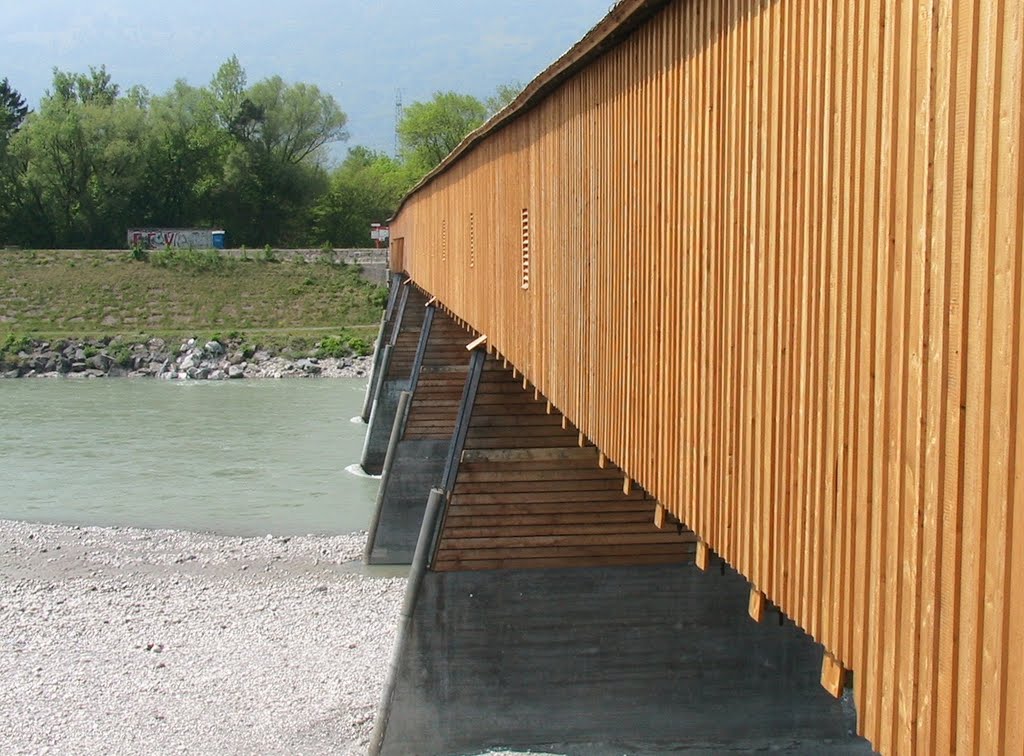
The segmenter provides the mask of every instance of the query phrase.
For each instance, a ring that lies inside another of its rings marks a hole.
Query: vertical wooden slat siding
[[[868,0],[861,2],[777,0],[621,0],[597,31],[611,40],[598,55],[584,55],[597,41],[592,35],[507,118],[478,133],[404,202],[392,225],[392,263],[478,334],[612,461],[852,671],[860,730],[884,753],[1024,753],[1024,479],[1024,446],[1018,416],[1024,385],[1021,360],[1024,303],[1024,6],[1018,0]],[[528,214],[530,288],[523,288],[523,213]]]

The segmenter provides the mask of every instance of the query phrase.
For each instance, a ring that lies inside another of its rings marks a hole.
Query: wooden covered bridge
[[[432,610],[486,590],[487,574],[505,570],[505,591],[545,584],[553,615],[573,601],[556,587],[587,574],[595,597],[613,569],[636,567],[618,617],[643,646],[648,628],[661,621],[681,649],[704,633],[721,633],[758,668],[777,671],[793,701],[804,695],[801,639],[749,640],[743,627],[683,626],[656,607],[686,603],[706,589],[698,578],[729,571],[743,598],[708,613],[734,612],[750,628],[784,625],[814,649],[814,674],[834,696],[852,690],[858,731],[881,753],[1024,754],[1024,424],[1018,423],[1024,308],[1024,6],[1017,0],[621,0],[598,26],[456,150],[406,197],[392,224],[392,292],[379,346],[365,465],[386,469],[368,559],[414,562],[405,626],[374,747],[387,752],[401,690],[402,665],[439,635],[449,652],[475,631],[493,648],[522,617],[500,624],[505,634],[447,624],[433,635],[416,610],[417,590],[440,592]],[[676,701],[670,679],[653,685],[685,728],[688,704],[710,717],[697,700]],[[519,690],[503,656],[479,656],[507,689]],[[434,709],[405,728],[460,727]],[[461,588],[414,588],[439,573],[458,574]],[[453,737],[422,748],[440,752],[476,744]],[[673,666],[677,686],[714,686],[694,678]],[[556,572],[559,583],[531,583],[528,570]],[[498,612],[512,601],[505,595],[473,612]],[[651,661],[634,649],[619,649],[634,667]],[[791,721],[794,742],[817,736]],[[460,666],[439,689],[470,677]],[[811,719],[833,716],[816,698]],[[787,669],[773,667],[773,653],[791,660]],[[420,670],[422,686],[440,673]]]

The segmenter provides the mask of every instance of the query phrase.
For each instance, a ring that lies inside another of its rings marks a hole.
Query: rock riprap
[[[171,380],[224,380],[249,378],[322,377],[364,377],[369,371],[372,358],[356,356],[342,358],[306,356],[294,358],[265,349],[255,349],[237,340],[225,341],[188,339],[180,343],[170,344],[160,337],[132,343],[108,338],[86,340],[32,341],[14,353],[0,353],[0,376],[5,378],[42,377],[92,378],[101,377],[153,377]]]

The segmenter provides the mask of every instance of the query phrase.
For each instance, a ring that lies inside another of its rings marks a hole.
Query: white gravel
[[[190,533],[27,524],[0,520],[0,753],[7,754],[361,754],[365,752],[390,658],[405,580],[366,578],[343,564],[359,560],[366,535],[242,539]]]

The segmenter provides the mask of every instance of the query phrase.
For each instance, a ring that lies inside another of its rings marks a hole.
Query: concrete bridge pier
[[[365,559],[368,564],[408,564],[412,562],[430,488],[440,485],[450,446],[466,378],[469,356],[465,348],[469,337],[454,320],[431,304],[427,306],[407,387],[401,393],[382,470],[376,508],[368,536]]]
[[[787,753],[870,753],[864,741],[853,738],[853,712],[819,685],[822,649],[789,622],[755,622],[748,618],[749,584],[729,569],[701,571],[694,566],[695,537],[684,525],[656,515],[657,502],[629,481],[565,420],[480,349],[473,354],[440,486],[431,491],[421,524],[393,661],[370,747],[370,754],[460,754],[500,747],[586,754],[746,751],[769,748]]]
[[[389,294],[385,309],[382,315],[377,337],[374,346],[373,358],[362,410],[360,416],[364,423],[369,421],[380,375],[380,367],[385,344],[390,343],[394,322],[394,315],[397,309],[397,302],[401,287],[405,280],[405,275],[401,273],[391,273],[388,277]]]
[[[385,323],[385,329],[390,331],[387,339],[382,340],[380,351],[379,364],[375,370],[372,388],[373,395],[361,462],[364,472],[373,475],[381,474],[398,404],[400,393],[407,389],[426,311],[426,298],[420,290],[406,282],[398,287],[390,329]]]

